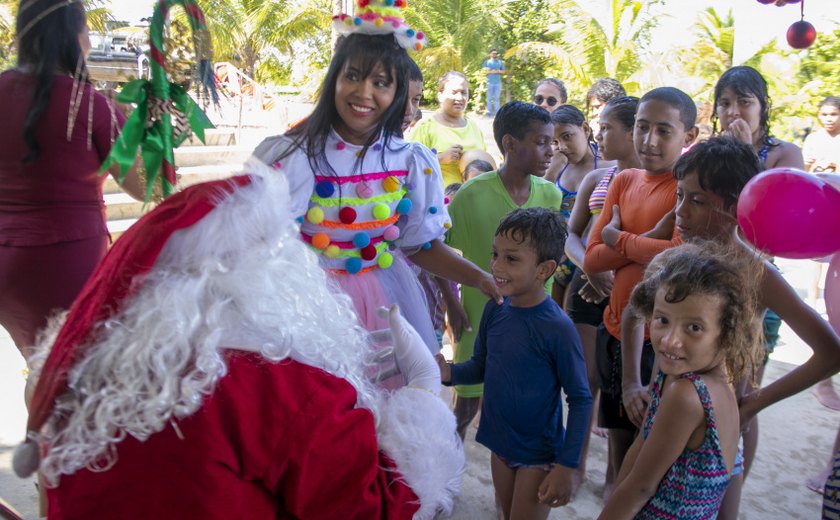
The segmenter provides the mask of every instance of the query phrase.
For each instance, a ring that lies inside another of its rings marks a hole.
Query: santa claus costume
[[[253,162],[247,175],[191,187],[167,199],[118,240],[63,321],[43,343],[49,349],[36,387],[28,427],[28,441],[15,453],[15,471],[26,475],[38,466],[48,484],[49,519],[118,519],[431,518],[439,511],[450,511],[459,487],[465,459],[450,410],[438,396],[440,372],[424,343],[394,307],[389,314],[396,360],[409,385],[389,393],[367,379],[375,362],[369,334],[360,327],[350,299],[332,288],[314,253],[297,238],[299,231],[291,215],[286,179]],[[40,465],[33,447],[40,445]]]

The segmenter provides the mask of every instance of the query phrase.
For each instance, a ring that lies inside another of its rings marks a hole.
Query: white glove
[[[383,318],[387,317],[394,343],[394,354],[397,366],[405,378],[409,387],[424,389],[438,395],[440,390],[440,374],[437,363],[425,343],[417,332],[400,313],[398,307],[395,303],[390,309],[382,308],[378,309],[379,315]]]

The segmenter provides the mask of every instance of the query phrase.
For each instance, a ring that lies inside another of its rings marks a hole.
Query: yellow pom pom
[[[387,269],[391,267],[393,263],[393,258],[392,253],[384,252],[378,256],[377,262],[380,268]]]
[[[317,233],[312,236],[312,244],[315,248],[320,249],[325,249],[330,244],[330,240],[328,235],[324,233]]]
[[[427,166],[424,170],[424,174],[429,175],[433,172],[432,168],[428,167]]]
[[[349,17],[344,20],[344,21],[346,25],[351,26],[353,25],[353,19],[350,17]]]
[[[322,223],[325,217],[323,210],[319,207],[311,207],[307,212],[307,220],[316,225]]]
[[[380,27],[384,25],[384,21],[380,18],[377,18],[374,23],[377,27]]]
[[[397,191],[400,187],[400,183],[398,179],[394,176],[388,176],[383,182],[383,187],[386,192],[392,193]]]
[[[325,248],[325,249],[323,253],[326,257],[333,259],[338,257],[340,253],[340,249],[338,246],[334,245],[330,245]]]
[[[446,229],[450,229],[451,227],[451,223],[449,222],[445,222],[444,224],[444,228]]]

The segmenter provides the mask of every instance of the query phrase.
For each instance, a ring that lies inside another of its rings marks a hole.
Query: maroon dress
[[[68,308],[106,251],[110,240],[106,225],[102,189],[106,177],[97,173],[124,121],[118,110],[111,110],[106,97],[94,91],[90,85],[84,85],[70,141],[66,138],[73,78],[62,75],[55,76],[48,108],[34,133],[41,149],[37,160],[22,166],[20,161],[29,152],[23,138],[23,127],[34,87],[34,78],[17,70],[8,70],[0,74],[0,98],[5,106],[0,125],[0,262],[0,325],[7,329],[21,353],[26,356],[37,334],[54,311]],[[93,94],[91,144],[88,148],[89,106]]]

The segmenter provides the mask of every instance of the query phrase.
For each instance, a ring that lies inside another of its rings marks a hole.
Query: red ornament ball
[[[349,207],[343,207],[339,212],[339,218],[342,223],[347,224],[351,224],[355,221],[357,217],[357,213],[353,208]]]
[[[805,49],[811,46],[814,42],[816,38],[816,30],[812,24],[804,20],[800,20],[792,24],[787,31],[787,40],[790,46],[796,49]]]

